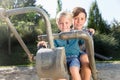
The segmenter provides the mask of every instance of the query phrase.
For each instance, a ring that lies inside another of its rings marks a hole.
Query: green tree
[[[119,38],[120,34],[120,22],[119,22],[116,20],[114,20],[111,27],[111,32],[113,37],[115,37],[115,38],[118,42],[120,44],[120,36]],[[118,46],[120,47],[120,45]]]
[[[28,13],[24,14],[17,15],[11,19],[14,19],[14,21],[17,20],[19,20],[27,22],[29,21],[30,22],[34,22],[35,20],[35,15],[37,14],[33,13]],[[35,4],[36,0],[14,0],[14,8],[18,8],[31,6],[35,6]]]
[[[29,6],[35,6],[35,4],[36,0],[24,0],[24,7]]]
[[[61,0],[57,0],[57,9],[56,14],[60,11],[62,10],[62,1]]]
[[[95,2],[93,2],[91,7],[90,8],[88,22],[88,26],[86,27],[93,28],[99,32],[100,33],[109,33],[109,25],[105,22],[107,21],[103,20],[101,13],[99,11],[98,4],[97,6],[97,1],[95,0]]]
[[[14,6],[14,1],[16,0],[0,0],[0,6],[3,8],[8,9],[12,9]]]
[[[35,4],[36,0],[14,0],[14,8],[25,7],[31,6],[35,6]]]
[[[111,29],[113,32],[119,28],[120,26],[120,22],[118,22],[118,21],[114,19],[111,25]]]
[[[51,22],[52,32],[54,33],[58,33],[59,31],[59,30],[56,23],[56,19],[51,19],[50,22]]]

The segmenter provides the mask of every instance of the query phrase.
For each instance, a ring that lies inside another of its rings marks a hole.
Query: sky
[[[99,10],[102,15],[102,18],[109,23],[113,22],[114,19],[120,22],[120,7],[119,3],[120,5],[120,0],[96,0],[98,5]],[[71,11],[74,7],[79,6],[85,8],[86,11],[89,16],[89,10],[91,5],[94,0],[62,0],[62,9],[65,10]],[[39,5],[39,4],[43,6],[43,8],[47,10],[50,15],[51,18],[55,18],[56,14],[57,4],[57,0],[37,0],[36,4]]]

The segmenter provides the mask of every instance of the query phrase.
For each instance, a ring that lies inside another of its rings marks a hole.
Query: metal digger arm
[[[9,26],[9,27],[17,39],[24,50],[27,54],[29,58],[29,59],[32,63],[33,59],[33,55],[32,55],[27,47],[18,33],[15,28],[12,24],[9,18],[9,16],[21,14],[33,12],[37,12],[38,13],[43,17],[45,21],[45,25],[47,26],[46,30],[47,29],[46,33],[47,31],[49,43],[51,48],[55,48],[54,47],[52,39],[53,41],[52,36],[52,34],[50,22],[48,17],[46,13],[41,9],[37,7],[25,7],[23,8],[17,8],[9,10],[5,10],[4,8],[0,8],[0,18],[3,19],[4,19],[4,20]]]

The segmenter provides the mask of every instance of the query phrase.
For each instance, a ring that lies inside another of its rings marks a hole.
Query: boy
[[[89,35],[93,35],[95,33],[94,29],[90,28],[91,29],[83,29],[85,22],[86,22],[87,14],[84,8],[80,7],[75,7],[72,12],[73,14],[73,26],[74,30],[83,30],[88,32],[89,33],[91,34]],[[83,54],[80,56],[81,68],[81,76],[82,80],[90,80],[91,76],[91,70],[89,66],[89,62],[88,55],[87,54]],[[83,41],[79,42],[79,43],[81,50],[83,47],[85,51],[85,48],[83,44],[84,44],[84,41]]]
[[[78,39],[71,39],[67,40],[57,39],[55,40],[54,41],[54,45],[57,47],[64,47],[65,49],[67,64],[69,70],[72,77],[72,80],[81,80],[81,76],[79,72],[80,70],[80,60],[79,58],[82,53],[81,53],[78,42],[80,40]],[[56,18],[56,23],[58,27],[58,29],[62,32],[68,32],[72,29],[69,27],[71,27],[73,20],[72,13],[65,11],[63,12],[59,12]],[[38,43],[38,46],[42,45],[46,46],[46,42],[42,41]],[[62,80],[64,79],[59,79]]]

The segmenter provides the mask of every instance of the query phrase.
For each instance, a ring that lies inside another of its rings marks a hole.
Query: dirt
[[[95,66],[97,66],[98,73],[98,76],[100,80],[120,80],[120,63],[118,60],[117,62],[105,63],[99,63]]]
[[[18,66],[20,67],[14,66],[8,66],[6,67],[0,67],[0,80],[39,80],[39,76],[38,78],[37,73],[35,67],[31,66],[31,67],[20,66],[22,67]],[[98,76],[99,80],[120,80],[120,75],[119,77],[120,73],[120,63],[119,61],[115,62],[117,61],[113,62],[107,63],[98,63],[97,61],[96,65],[98,73]]]

